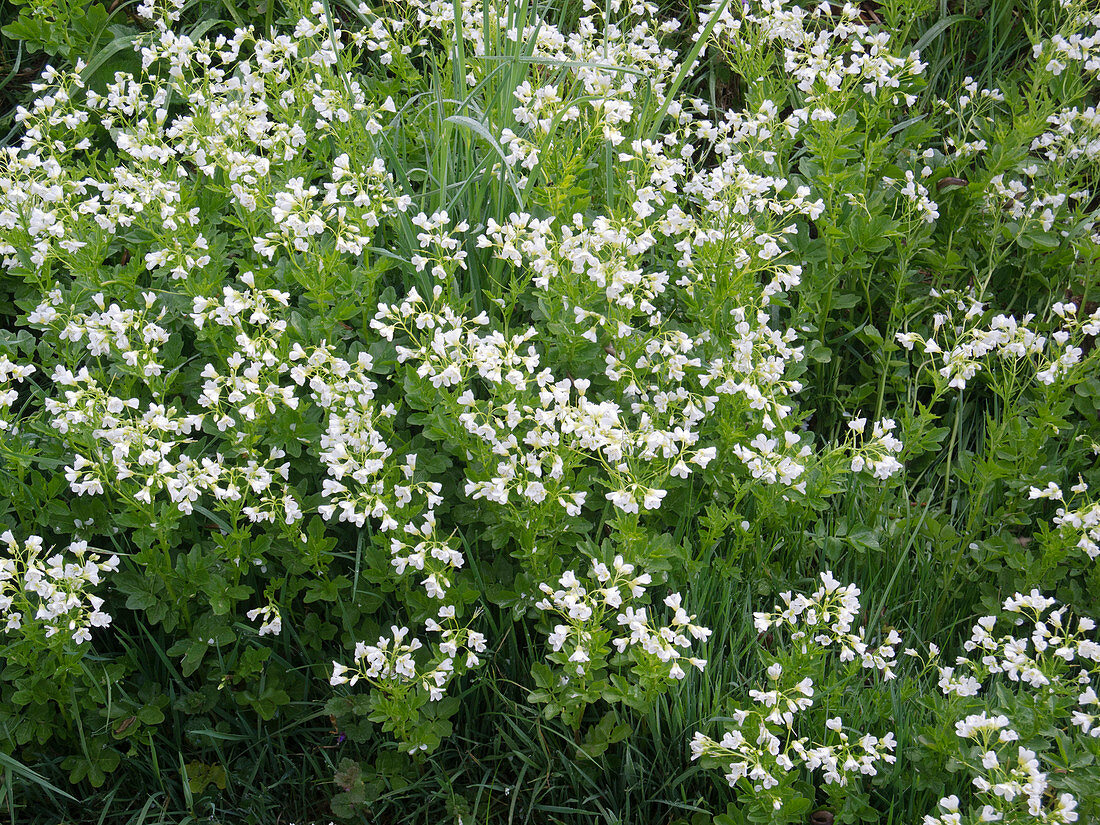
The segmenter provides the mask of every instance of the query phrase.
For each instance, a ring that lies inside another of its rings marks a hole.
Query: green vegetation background
[[[424,762],[344,742],[324,706],[330,692],[323,682],[295,693],[266,721],[250,708],[214,703],[180,672],[154,632],[129,639],[151,682],[169,686],[163,696],[130,697],[143,721],[157,725],[151,748],[127,761],[98,788],[67,784],[59,762],[25,766],[0,749],[0,818],[13,823],[324,823],[346,811],[356,822],[421,823],[430,821],[616,823],[706,822],[723,808],[729,792],[688,760],[687,742],[723,691],[752,684],[757,676],[744,652],[755,639],[751,616],[808,571],[806,545],[844,581],[859,578],[868,597],[867,612],[876,622],[889,592],[893,621],[931,639],[939,629],[967,621],[983,595],[978,584],[963,575],[951,578],[924,548],[952,542],[965,531],[968,514],[983,510],[998,492],[998,458],[982,452],[995,401],[977,394],[948,413],[953,447],[921,468],[927,479],[960,472],[992,479],[979,494],[957,485],[948,500],[903,497],[895,508],[846,498],[845,507],[826,511],[815,525],[790,524],[770,548],[717,548],[690,595],[703,623],[715,630],[706,679],[694,678],[629,727],[610,714],[577,742],[563,726],[545,722],[526,698],[531,666],[541,651],[510,627],[493,628],[496,651],[486,678],[474,679],[459,696],[453,736]],[[15,134],[14,109],[30,97],[30,84],[46,65],[85,61],[104,73],[132,67],[133,2],[88,5],[80,0],[0,2],[0,139],[9,144]],[[909,42],[923,41],[929,86],[918,112],[934,97],[957,91],[966,75],[983,85],[1006,82],[1030,50],[1025,26],[1029,7],[1013,0],[947,0],[913,4]],[[836,307],[837,323],[826,342],[835,357],[818,362],[806,405],[821,417],[813,425],[827,435],[837,424],[837,415],[867,391],[868,376],[853,302]],[[919,788],[899,758],[898,770],[871,793],[885,823],[914,823],[933,808],[943,788]],[[185,14],[189,26],[254,25],[263,28],[282,15],[276,1],[195,0]],[[1026,291],[1012,289],[1014,272],[1005,267],[993,284],[1005,312],[1049,305],[1065,284],[1030,282]],[[737,105],[743,84],[715,59],[691,81],[697,95],[722,108]],[[926,709],[898,690],[881,709],[896,716],[899,739],[910,747],[927,719]],[[697,16],[691,2],[664,2],[663,10],[693,29]],[[0,327],[14,331],[15,312],[0,276]],[[294,662],[295,629],[273,643],[273,656]],[[25,13],[29,5],[56,10],[55,22],[37,22]],[[212,707],[196,730],[188,703]],[[560,0],[562,15],[577,14],[577,2]],[[967,274],[960,271],[948,286],[965,286]],[[891,512],[868,523],[862,514]]]

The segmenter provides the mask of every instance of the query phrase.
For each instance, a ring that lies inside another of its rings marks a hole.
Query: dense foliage
[[[668,11],[641,0],[544,6],[528,0],[265,4],[222,21],[212,6],[172,0],[78,10],[58,1],[24,6],[5,34],[52,58],[13,117],[17,131],[0,157],[0,768],[0,798],[13,822],[529,821],[656,823],[1093,821],[1100,816],[1100,580],[1098,272],[1100,15],[1082,0],[1037,0],[1007,17],[903,1],[838,5],[755,0]],[[986,32],[1017,38],[981,55],[966,35],[983,15]],[[972,77],[950,58],[953,45],[974,62]]]

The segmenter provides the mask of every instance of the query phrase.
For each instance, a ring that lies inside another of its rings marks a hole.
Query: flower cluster
[[[1100,675],[1100,644],[1091,636],[1096,626],[1094,621],[1086,616],[1072,620],[1066,605],[1055,607],[1056,601],[1034,590],[1029,594],[1017,594],[1005,600],[1001,616],[989,615],[978,619],[964,648],[968,655],[958,657],[954,666],[939,667],[940,687],[944,694],[965,697],[980,695],[983,685],[992,677],[1001,675],[1010,682],[1026,685],[1035,690],[1080,700],[1081,688]],[[1012,631],[998,636],[993,632],[1003,617],[1013,624]],[[1087,719],[1083,714],[1074,724],[1085,726]],[[1086,712],[1092,702],[1083,700],[1081,710]]]
[[[971,812],[962,811],[958,797],[943,798],[939,815],[924,818],[927,825],[998,821],[1018,817],[1066,823],[1077,821],[1077,798],[1063,789],[1060,773],[1048,764],[1049,753],[1034,748],[1035,737],[1048,737],[1058,731],[1068,744],[1076,734],[1098,737],[1096,680],[1100,677],[1100,647],[1095,638],[1096,623],[1088,617],[1072,618],[1068,608],[1034,590],[1027,594],[1017,593],[1003,602],[1001,614],[980,617],[954,666],[939,666],[940,687],[948,702],[947,712],[966,715],[955,723],[955,740],[949,753],[971,772],[975,797]],[[1008,624],[1007,632],[998,632],[998,627]],[[1013,694],[1024,701],[1011,702]]]
[[[258,630],[258,635],[280,635],[282,628],[282,618],[278,605],[272,601],[265,605],[248,611],[246,615],[250,621],[260,620],[261,624]]]
[[[90,297],[98,311],[87,313],[76,311],[64,315],[56,308],[62,301],[60,289],[54,289],[28,317],[28,323],[48,329],[61,341],[83,344],[90,356],[107,358],[119,365],[124,365],[145,381],[163,374],[165,365],[157,358],[162,346],[169,341],[169,333],[161,323],[165,318],[167,311],[163,306],[157,309],[157,295],[146,291],[142,296],[143,307],[122,309],[118,303],[106,304],[104,294],[97,293]]]
[[[803,120],[827,123],[837,119],[829,104],[852,97],[852,90],[858,89],[864,98],[873,100],[904,101],[908,106],[915,102],[914,81],[927,68],[916,51],[903,56],[892,53],[890,32],[868,26],[858,4],[846,3],[842,6],[820,3],[809,9],[777,0],[763,0],[759,3],[713,4],[722,11],[715,35],[723,49],[734,54],[761,41],[771,43],[782,50],[785,71],[792,76],[807,105],[800,115]]]
[[[775,790],[785,784],[785,774],[801,769],[819,771],[825,783],[846,787],[855,776],[877,776],[879,763],[894,764],[897,741],[892,732],[880,737],[847,733],[842,718],[834,717],[827,720],[825,741],[815,742],[807,737],[789,736],[790,726],[776,725],[772,720],[774,710],[765,715],[760,709],[734,710],[732,717],[738,729],[728,731],[718,742],[697,731],[691,743],[692,759],[706,758],[718,761],[728,769],[725,778],[731,787],[740,787],[754,795],[768,799],[771,808],[777,811],[783,809],[784,795]],[[803,681],[787,694],[778,689],[759,693],[766,699],[779,698],[786,707],[802,710],[811,707],[813,690]]]
[[[1069,27],[1072,32],[1068,37],[1061,34],[1055,34],[1048,40],[1041,41],[1033,45],[1033,57],[1044,66],[1044,70],[1055,76],[1061,75],[1071,64],[1080,63],[1085,72],[1094,75],[1100,74],[1100,14],[1089,14],[1085,12],[1077,12]],[[1064,7],[1072,4],[1063,2]]]
[[[620,511],[631,513],[658,508],[667,491],[661,484],[671,476],[687,477],[693,467],[704,468],[716,456],[716,448],[700,446],[693,428],[715,400],[664,388],[656,399],[643,396],[628,412],[611,400],[592,400],[589,379],[556,379],[529,340],[537,334],[533,327],[508,337],[496,330],[479,331],[490,324],[487,316],[462,317],[440,300],[443,291],[437,287],[430,303],[413,289],[399,305],[381,305],[372,325],[388,340],[405,339],[397,348],[398,360],[415,366],[415,374],[436,389],[451,390],[437,397],[460,425],[469,464],[466,495],[507,506],[517,498],[532,505],[555,504],[572,515],[584,502],[587,494],[574,490],[566,479],[586,458],[594,459],[608,469],[610,491],[605,495]],[[635,369],[675,371],[675,363],[660,358],[664,353],[675,359],[678,345],[671,341],[652,345],[650,355],[637,361]],[[475,375],[491,390],[487,400],[475,397],[470,381]],[[641,390],[633,383],[627,395],[641,395]]]
[[[45,639],[66,638],[80,645],[91,640],[93,628],[105,628],[111,624],[111,616],[102,610],[104,600],[90,591],[104,580],[102,574],[117,571],[120,559],[115,555],[105,558],[90,549],[86,541],[74,541],[63,551],[50,553],[39,536],[32,535],[20,543],[9,529],[0,536],[6,555],[0,559],[0,619],[5,622],[4,631],[8,633],[20,632],[24,635],[43,633]]]
[[[1057,823],[1070,823],[1078,821],[1077,803],[1071,793],[1060,793],[1052,805],[1045,804],[1044,794],[1048,793],[1046,776],[1039,770],[1034,751],[1018,746],[1015,757],[1002,764],[994,751],[987,751],[983,761],[985,775],[975,778],[976,787],[983,788],[981,798],[989,801],[979,809],[965,812],[960,809],[960,801],[957,795],[945,797],[939,801],[939,815],[925,815],[921,825],[976,825],[988,822],[1029,820]],[[1006,819],[1013,815],[1025,818],[1014,820]]]
[[[1100,503],[1092,502],[1084,502],[1072,510],[1066,500],[1065,495],[1059,486],[1050,481],[1045,488],[1029,487],[1029,499],[1050,499],[1060,503],[1053,518],[1059,537],[1086,553],[1090,560],[1095,560],[1100,554]],[[1071,501],[1088,491],[1088,484],[1081,479],[1069,489],[1073,494]]]
[[[461,221],[450,229],[445,229],[451,221],[447,211],[439,211],[429,217],[423,213],[411,218],[411,222],[421,230],[417,235],[418,244],[425,254],[413,255],[411,261],[418,272],[422,272],[430,263],[430,272],[435,279],[441,281],[454,274],[457,269],[468,269],[465,260],[468,254],[460,248],[462,243],[462,234],[469,230],[469,222]]]
[[[684,664],[703,670],[707,661],[687,654],[694,642],[705,642],[711,634],[710,630],[694,623],[696,618],[683,608],[681,595],[675,592],[665,598],[664,605],[674,612],[667,624],[657,619],[652,610],[640,602],[652,580],[648,573],[635,574],[635,566],[617,555],[610,565],[593,560],[587,585],[570,570],[560,576],[557,589],[545,583],[539,585],[544,597],[535,604],[537,609],[556,616],[548,640],[552,651],[551,659],[563,666],[562,682],[583,685],[607,667],[612,646],[618,654],[629,654],[635,678],[657,673],[661,679],[682,680],[685,676]]]
[[[756,703],[748,709],[734,708],[729,714],[736,726],[717,741],[698,731],[691,742],[692,758],[718,762],[727,769],[726,778],[731,787],[738,787],[767,808],[779,812],[790,800],[790,786],[799,769],[820,771],[825,784],[846,788],[854,776],[876,776],[881,763],[892,764],[897,741],[892,732],[880,737],[850,733],[840,716],[825,718],[823,730],[817,713],[811,713],[819,693],[834,697],[839,677],[824,661],[835,650],[841,663],[859,660],[862,667],[881,671],[886,679],[894,678],[895,648],[901,637],[892,630],[883,644],[873,648],[866,641],[863,629],[856,635],[850,631],[859,611],[859,590],[853,585],[842,586],[829,572],[821,573],[821,586],[810,595],[783,593],[784,606],[753,614],[758,633],[789,635],[788,646],[779,648],[775,659],[766,667],[766,689],[750,689],[747,695]]]
[[[868,643],[864,626],[852,632],[852,626],[860,611],[859,590],[854,584],[841,585],[828,570],[820,573],[821,585],[809,595],[786,592],[781,594],[783,605],[776,605],[771,612],[754,612],[754,623],[758,634],[781,630],[790,634],[791,640],[804,645],[811,644],[823,650],[836,650],[842,662],[860,661],[861,667],[881,671],[886,680],[895,678],[897,662],[895,647],[902,641],[896,630],[891,630],[884,641],[876,646]]]
[[[1041,384],[1050,385],[1079,372],[1084,353],[1081,343],[1085,337],[1094,337],[1100,329],[1100,309],[1085,317],[1078,317],[1076,304],[1057,303],[1056,312],[1066,325],[1043,335],[1031,327],[1035,317],[1030,314],[1018,320],[1012,315],[998,314],[992,317],[987,329],[978,322],[986,313],[985,304],[972,297],[944,294],[944,298],[950,302],[953,312],[935,314],[933,319],[935,335],[927,338],[915,332],[898,332],[895,339],[910,352],[917,346],[934,362],[940,362],[937,372],[945,387],[963,389],[996,355],[1000,361],[1011,363],[1029,359],[1036,365],[1035,377]]]
[[[380,636],[375,645],[357,641],[351,666],[334,661],[330,683],[334,686],[346,684],[353,687],[361,678],[390,695],[401,694],[406,687],[417,687],[433,702],[442,700],[449,684],[456,676],[481,664],[480,654],[485,652],[487,643],[484,635],[458,623],[453,607],[443,606],[438,612],[439,621],[430,618],[424,627],[430,632],[437,633],[439,638],[426,646],[415,636],[406,641],[410,630],[406,627],[391,626],[389,636]]]
[[[9,417],[9,409],[13,407],[18,397],[18,391],[12,384],[17,383],[22,383],[37,370],[33,364],[25,364],[14,361],[5,354],[0,354],[0,431],[11,429],[12,423]]]
[[[893,419],[883,419],[873,423],[870,438],[866,438],[858,448],[854,448],[850,467],[853,472],[868,472],[878,479],[886,479],[899,472],[903,468],[897,458],[903,447],[902,442],[892,434],[897,425]],[[857,435],[865,435],[867,420],[863,418],[857,418],[848,422],[849,431]]]

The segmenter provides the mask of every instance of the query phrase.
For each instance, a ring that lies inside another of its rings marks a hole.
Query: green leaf
[[[502,167],[515,197],[521,205],[524,201],[523,195],[513,177],[508,159],[508,155],[498,141],[486,127],[485,125],[467,116],[459,115],[453,115],[446,118],[444,122],[460,126],[473,132],[490,146],[502,161]]]
[[[137,718],[146,725],[156,725],[161,723],[165,720],[165,715],[162,709],[155,705],[148,704],[140,708],[137,712]]]
[[[914,45],[913,50],[919,52],[926,48],[927,46],[939,37],[950,27],[962,22],[977,22],[975,18],[960,14],[954,14],[942,18],[928,28]]]
[[[347,576],[340,575],[333,579],[314,580],[307,586],[304,598],[305,603],[313,603],[318,601],[335,602],[339,600],[340,591],[349,587],[351,583]]]
[[[194,640],[188,644],[181,663],[181,673],[185,676],[189,676],[193,674],[201,664],[204,657],[211,646],[205,641]]]
[[[823,344],[819,341],[814,341],[809,345],[807,356],[812,360],[818,363],[829,363],[832,359],[832,353],[831,349]]]
[[[77,802],[76,798],[51,783],[43,776],[20,762],[10,755],[0,751],[0,766],[18,775],[51,793],[72,801]]]

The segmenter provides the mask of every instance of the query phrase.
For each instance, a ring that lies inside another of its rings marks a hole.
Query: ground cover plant
[[[691,7],[619,0],[541,3],[530,0],[295,1],[250,6],[146,0],[137,5],[23,4],[4,35],[49,62],[10,115],[14,130],[0,159],[0,810],[11,822],[604,822],[625,823],[1090,822],[1100,817],[1100,599],[1098,209],[1100,12],[1083,0],[1013,4],[718,2]]]

